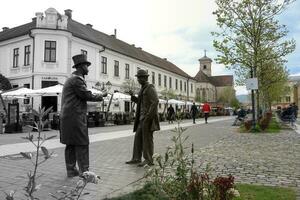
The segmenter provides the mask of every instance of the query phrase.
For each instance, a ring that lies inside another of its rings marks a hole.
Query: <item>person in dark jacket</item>
[[[74,64],[73,68],[77,69],[72,74],[66,81],[63,88],[62,95],[61,107],[60,120],[61,120],[60,127],[60,141],[62,144],[66,144],[65,153],[65,160],[67,172],[67,177],[72,177],[80,175],[84,172],[89,170],[89,140],[86,113],[87,115],[87,101],[102,101],[104,97],[108,95],[105,91],[102,95],[93,95],[88,89],[84,78],[88,73],[88,67],[91,63],[87,61],[86,55],[80,54],[72,57]],[[76,166],[76,161],[79,169],[79,171]]]
[[[193,124],[195,124],[195,119],[198,112],[197,106],[195,104],[194,102],[193,105],[191,107],[191,112],[190,110],[193,121]]]
[[[130,90],[131,100],[137,104],[136,114],[135,119],[133,131],[136,132],[134,139],[133,154],[132,159],[126,162],[126,164],[136,164],[140,167],[147,165],[153,165],[153,160],[152,158],[154,150],[153,137],[153,132],[160,130],[159,120],[158,115],[158,105],[159,101],[157,93],[154,86],[148,82],[148,74],[146,70],[139,69],[136,76],[141,87],[139,92],[138,97],[134,96],[133,92]],[[145,161],[141,162],[142,156],[143,156]]]
[[[169,123],[173,123],[173,121],[175,117],[174,118],[175,112],[175,111],[171,103],[169,107],[167,110],[168,123],[171,124]]]

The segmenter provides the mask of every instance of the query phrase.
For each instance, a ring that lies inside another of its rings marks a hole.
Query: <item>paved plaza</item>
[[[287,129],[277,134],[258,134],[238,133],[237,127],[231,126],[234,117],[218,117],[216,118],[210,118],[209,124],[204,124],[202,119],[197,119],[197,124],[193,125],[191,120],[187,121],[183,121],[181,125],[189,128],[183,133],[189,137],[187,145],[193,142],[195,146],[197,164],[203,169],[208,163],[212,168],[213,175],[224,175],[233,174],[236,182],[251,183],[267,185],[284,186],[296,188],[299,200],[300,188],[300,134],[296,131]],[[133,165],[126,165],[124,162],[131,158],[133,140],[132,125],[125,125],[123,126],[116,126],[96,128],[90,128],[90,137],[92,142],[90,146],[90,170],[101,176],[101,181],[98,185],[90,184],[85,188],[90,194],[84,198],[88,200],[103,199],[107,197],[111,197],[131,191],[138,187],[139,183],[145,172],[145,168],[139,168]],[[17,153],[24,150],[30,148],[20,137],[25,135],[23,134],[10,134],[0,135],[0,150],[1,154],[0,161],[0,190],[8,192],[11,190],[17,190],[16,199],[21,199],[22,193],[22,189],[26,184],[26,179],[23,178],[32,167],[30,162],[22,158]],[[64,158],[64,149],[57,139],[53,139],[46,145],[57,155],[39,168],[39,172],[42,176],[38,179],[38,183],[42,184],[41,189],[37,192],[37,196],[44,200],[51,199],[49,192],[54,193],[58,190],[70,190],[76,183],[78,178],[71,179],[66,177]],[[169,130],[174,129],[176,124],[169,125],[165,122],[161,124],[163,130],[156,133],[154,137],[155,152],[161,153],[165,152],[166,147],[171,144],[170,138],[175,133]],[[48,131],[46,135],[58,135],[57,131]],[[3,191],[0,195],[0,199],[4,198]],[[12,150],[4,150],[8,148]]]

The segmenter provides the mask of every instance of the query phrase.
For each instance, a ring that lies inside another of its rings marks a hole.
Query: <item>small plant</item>
[[[50,193],[50,196],[58,200],[79,200],[81,196],[84,196],[90,194],[88,193],[83,193],[83,191],[87,184],[90,183],[98,184],[98,180],[101,178],[99,176],[92,172],[86,171],[88,172],[84,172],[79,180],[76,185],[74,189],[73,188],[70,192],[60,191],[57,192],[63,195],[61,197],[57,197],[56,195]]]
[[[28,181],[26,186],[24,187],[25,193],[26,191],[25,196],[30,200],[36,200],[40,198],[34,197],[34,192],[41,188],[41,184],[37,184],[36,180],[37,178],[38,167],[46,161],[53,156],[53,152],[49,154],[49,152],[45,146],[43,146],[43,143],[47,140],[54,138],[55,136],[46,137],[46,133],[42,137],[42,131],[44,127],[48,122],[48,120],[44,120],[44,119],[52,109],[52,106],[45,111],[45,108],[41,108],[37,111],[33,109],[32,111],[33,115],[37,117],[37,122],[34,122],[35,126],[26,126],[31,130],[33,129],[38,130],[37,131],[36,141],[33,133],[32,135],[31,131],[28,132],[28,136],[22,138],[27,140],[31,142],[36,148],[35,154],[34,154],[30,152],[20,152],[21,155],[26,159],[30,160],[33,166],[33,170],[29,171],[27,174]],[[10,193],[5,193],[6,195],[6,200],[14,200],[14,197],[15,191],[11,191]],[[43,160],[41,160],[40,156],[40,152],[42,152],[44,157],[43,156]]]

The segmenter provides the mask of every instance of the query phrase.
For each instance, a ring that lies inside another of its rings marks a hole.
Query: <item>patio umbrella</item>
[[[113,93],[113,100],[126,100],[130,101],[131,100],[131,96],[120,92],[117,92]]]
[[[166,103],[166,100],[162,99],[159,99],[159,103]]]
[[[2,97],[7,98],[25,98],[29,96],[30,96],[31,92],[33,91],[32,89],[24,88],[20,88],[15,90],[4,92],[2,94],[1,93]]]
[[[169,98],[168,103],[171,104],[184,105],[185,105],[185,102],[174,99],[170,99]]]
[[[59,84],[52,86],[39,89],[33,90],[30,95],[35,96],[57,96],[62,93],[63,86],[62,84]]]
[[[62,94],[63,86],[62,84],[58,84],[56,85],[44,88],[33,90],[27,95],[34,96],[57,96],[61,94]],[[87,90],[89,90],[94,94],[102,94],[102,92],[98,90],[91,88],[89,89]]]

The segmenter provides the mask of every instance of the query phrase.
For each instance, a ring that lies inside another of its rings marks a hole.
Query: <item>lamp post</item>
[[[251,89],[251,93],[252,109],[252,130],[254,131],[256,126],[255,115],[255,102],[254,89]],[[253,66],[252,68],[251,66],[250,73],[251,78],[254,78]]]
[[[110,98],[106,113],[106,122],[108,118],[108,114],[110,107],[113,97],[113,92],[111,95],[111,98]],[[109,91],[111,88],[112,84],[108,81],[106,84],[107,91]]]
[[[110,81],[107,81],[105,85],[106,85],[107,91],[109,91],[111,89],[112,85]]]

